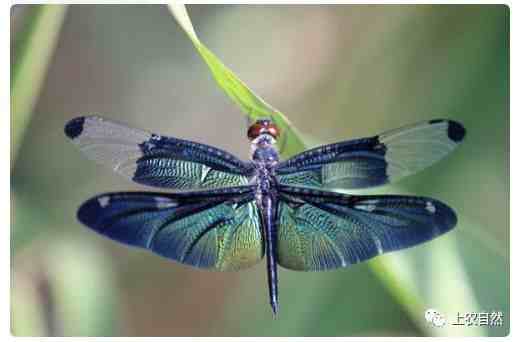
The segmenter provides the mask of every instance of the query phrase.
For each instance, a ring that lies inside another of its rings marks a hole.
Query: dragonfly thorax
[[[251,159],[259,164],[270,165],[276,164],[278,162],[279,158],[278,152],[276,146],[276,139],[272,136],[268,134],[263,134],[258,137],[252,141],[251,146]]]

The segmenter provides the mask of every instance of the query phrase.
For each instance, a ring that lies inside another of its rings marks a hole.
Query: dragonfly
[[[368,195],[346,194],[350,189],[361,189],[389,184],[422,170],[443,158],[461,144],[466,132],[462,124],[449,119],[438,119],[416,123],[370,137],[343,141],[310,149],[281,161],[276,144],[281,132],[272,119],[261,119],[251,123],[247,132],[251,149],[249,161],[244,161],[219,148],[196,142],[152,133],[93,115],[74,118],[65,125],[65,134],[87,157],[140,184],[169,190],[169,192],[111,192],[98,195],[84,202],[78,209],[77,216],[79,221],[96,232],[124,244],[143,248],[180,263],[198,268],[220,271],[237,271],[253,266],[265,257],[270,305],[275,316],[279,310],[278,289],[278,266],[295,271],[321,271],[347,267],[385,253],[419,245],[453,229],[457,222],[456,213],[446,204],[433,198],[399,195]]]

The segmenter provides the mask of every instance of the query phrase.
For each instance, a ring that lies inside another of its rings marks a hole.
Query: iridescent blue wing
[[[252,165],[243,161],[224,151],[217,148],[202,144],[170,137],[161,136],[130,127],[95,116],[77,117],[66,124],[65,133],[80,149],[87,157],[111,168],[116,172],[125,176],[138,183],[151,186],[181,190],[213,189],[234,186],[246,185],[253,172]]]
[[[290,269],[306,271],[318,271],[346,267],[384,253],[410,247],[429,240],[452,229],[456,224],[457,220],[455,212],[444,204],[436,200],[423,197],[399,196],[351,196],[337,193],[297,187],[281,186],[280,190],[277,262],[282,266]]]
[[[278,182],[285,185],[295,185],[322,188],[353,189],[377,186],[396,181],[406,176],[417,172],[433,164],[451,152],[463,139],[465,135],[465,130],[462,125],[454,121],[446,120],[431,120],[387,132],[377,136],[341,142],[323,146],[306,151],[278,164],[276,171]]]
[[[246,186],[176,194],[140,192],[127,192],[103,194],[86,201],[78,211],[78,220],[95,231],[116,241],[147,249],[178,262],[196,267],[224,271],[241,269],[251,266],[261,260],[264,254],[263,242],[257,206],[255,202],[253,188]]]

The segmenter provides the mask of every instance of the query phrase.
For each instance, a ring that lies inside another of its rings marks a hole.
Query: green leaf
[[[474,286],[474,281],[470,280],[464,260],[467,255],[463,256],[460,251],[457,240],[465,241],[460,232],[466,230],[470,225],[465,218],[459,216],[457,226],[454,231],[419,246],[408,249],[406,253],[389,253],[368,261],[369,267],[394,298],[408,313],[413,322],[429,336],[486,336],[486,329],[481,326],[470,326],[471,329],[453,325],[453,319],[458,313],[477,312],[489,309],[478,302]],[[373,195],[384,193],[395,193],[412,195],[404,187],[393,185],[387,185],[382,188],[359,190],[350,190],[348,194]],[[431,308],[438,310],[448,321],[446,325],[440,329],[427,324],[424,318],[424,312]],[[494,254],[493,261],[497,260],[496,250],[487,248],[485,252]],[[473,222],[470,229],[478,229]],[[498,255],[498,260],[503,259]]]
[[[396,302],[406,310],[416,325],[428,335],[485,335],[489,333],[482,327],[460,328],[451,324],[456,313],[489,309],[477,301],[475,277],[471,281],[459,250],[457,237],[460,230],[469,230],[464,227],[476,228],[461,218],[460,226],[455,232],[424,245],[411,250],[406,253],[393,253],[371,260],[368,264],[373,272],[394,298]],[[310,141],[302,136],[290,123],[283,114],[276,110],[255,94],[239,79],[199,40],[183,5],[170,5],[170,9],[180,25],[187,34],[210,69],[217,83],[234,102],[238,104],[242,111],[252,119],[264,116],[271,116],[278,125],[286,130],[286,156],[303,151],[306,146],[311,146]],[[440,310],[448,320],[448,325],[441,329],[428,326],[424,319],[424,310],[434,308]],[[396,186],[384,188],[389,193],[405,193],[404,188]],[[334,291],[330,296],[338,296]]]
[[[15,44],[14,55],[11,76],[11,166],[12,168],[25,131],[27,127],[42,84],[57,41],[58,34],[66,12],[67,5],[36,5],[30,7],[25,29],[19,34],[19,39]]]
[[[188,36],[201,56],[208,66],[215,80],[222,90],[239,106],[243,113],[253,120],[268,117],[272,119],[281,131],[280,144],[279,142],[281,156],[286,157],[305,150],[306,146],[301,138],[299,133],[286,117],[281,112],[274,108],[251,90],[204,45],[198,38],[192,25],[191,21],[184,5],[178,4],[170,4],[169,7],[176,20]]]

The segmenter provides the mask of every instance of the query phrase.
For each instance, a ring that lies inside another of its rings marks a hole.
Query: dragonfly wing
[[[455,212],[440,201],[423,197],[401,196],[351,196],[338,193],[286,186],[280,186],[280,193],[278,239],[278,261],[281,266],[294,270],[315,271],[346,267],[384,253],[410,247],[429,240],[450,230],[456,225],[457,220]]]
[[[252,173],[252,167],[250,163],[245,163],[227,152],[214,147],[194,142],[154,134],[95,116],[74,118],[65,125],[65,134],[85,153],[87,157],[107,166],[138,183],[146,185],[181,190],[213,189],[234,186],[246,185]]]
[[[406,176],[417,172],[433,164],[451,152],[464,139],[465,129],[461,124],[450,120],[431,120],[387,132],[377,136],[341,142],[319,147],[306,151],[278,164],[276,171],[279,184],[346,189],[353,189],[377,186],[396,181]]]
[[[251,266],[261,260],[264,253],[260,222],[252,187],[235,187],[224,189],[175,194],[140,192],[127,192],[103,194],[90,199],[81,206],[78,212],[78,217],[81,222],[95,231],[117,241],[150,250],[160,255],[191,266],[222,271],[237,270]]]

